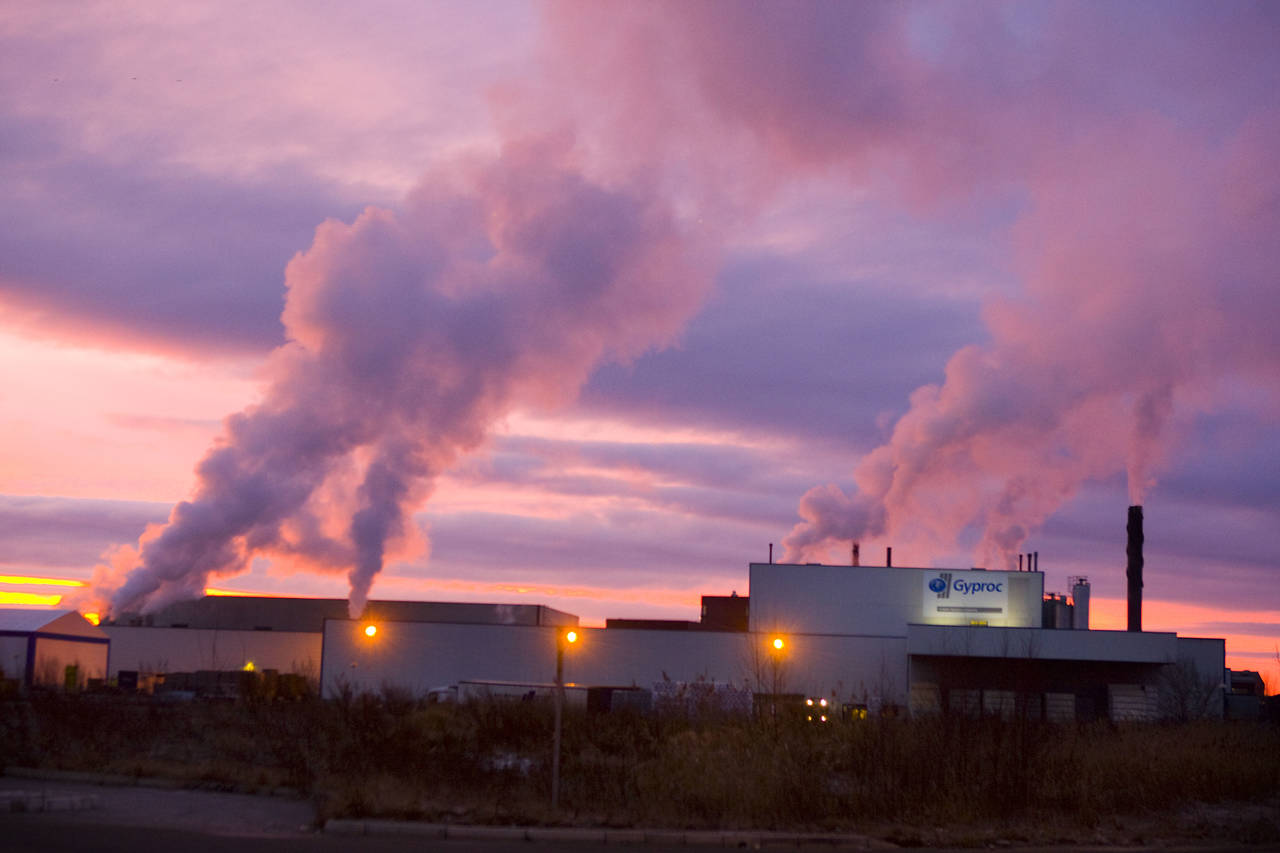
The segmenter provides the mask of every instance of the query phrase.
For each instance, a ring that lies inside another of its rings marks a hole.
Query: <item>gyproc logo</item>
[[[947,583],[940,576],[939,578],[935,578],[929,582],[928,587],[933,593],[942,593],[947,587]]]
[[[954,589],[962,595],[971,595],[986,592],[992,592],[996,593],[1003,592],[1003,583],[990,581],[968,581],[961,579],[954,582]]]

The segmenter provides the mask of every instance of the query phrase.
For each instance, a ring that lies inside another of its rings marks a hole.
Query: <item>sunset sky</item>
[[[1263,671],[1273,692],[1280,680],[1280,7],[1273,3],[906,3],[592,2],[136,3],[4,3],[0,18],[0,602],[86,591],[86,601],[143,607],[208,587],[278,594],[549,603],[599,625],[607,616],[697,619],[700,594],[747,593],[747,563],[768,557],[846,563],[855,538],[868,565],[894,547],[894,565],[1001,568],[1036,550],[1051,592],[1082,574],[1094,585],[1093,628],[1123,628],[1126,506],[1146,506],[1146,629],[1228,638],[1228,666]],[[83,588],[39,584],[40,578],[84,580]]]

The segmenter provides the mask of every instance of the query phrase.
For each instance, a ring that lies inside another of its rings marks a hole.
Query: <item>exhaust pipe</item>
[[[1143,524],[1143,507],[1139,506],[1129,506],[1127,526],[1127,566],[1126,571],[1128,595],[1127,600],[1128,631],[1141,633],[1143,574],[1144,561],[1143,552],[1144,539]]]

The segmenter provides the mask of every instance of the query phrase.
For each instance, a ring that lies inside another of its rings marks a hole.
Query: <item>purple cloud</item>
[[[9,202],[0,213],[0,299],[37,332],[78,340],[86,339],[186,353],[265,353],[282,341],[283,267],[325,216],[358,211],[339,189],[311,175],[278,171],[242,177],[208,175],[188,167],[93,155],[71,148],[60,134],[48,133],[42,141],[0,158],[0,179],[9,189]],[[13,138],[33,140],[30,125],[10,126]]]

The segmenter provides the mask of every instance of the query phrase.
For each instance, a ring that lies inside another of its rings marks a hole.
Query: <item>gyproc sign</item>
[[[1007,578],[1003,575],[995,575],[984,572],[930,572],[924,574],[924,601],[923,614],[928,621],[962,623],[977,619],[1001,619],[1007,615],[1008,605]]]

